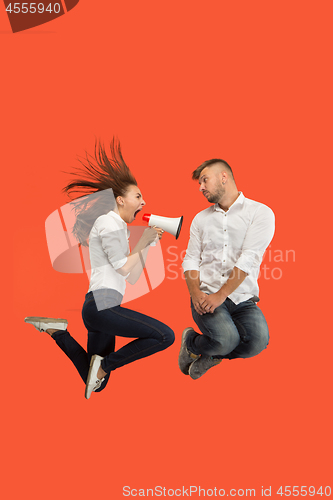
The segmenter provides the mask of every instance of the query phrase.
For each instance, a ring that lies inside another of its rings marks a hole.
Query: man
[[[183,333],[179,359],[180,370],[194,379],[198,379],[212,367],[218,365],[223,359],[248,358],[256,355],[266,348],[269,338],[267,324],[263,314],[256,303],[259,299],[258,276],[263,255],[274,234],[274,215],[271,209],[261,203],[248,199],[237,189],[231,168],[223,159],[213,159],[203,163],[192,173],[192,179],[199,181],[199,189],[209,202],[213,205],[197,214],[192,222],[189,242],[183,264],[186,281],[191,298],[192,316],[202,334],[195,332],[193,328],[186,328]]]

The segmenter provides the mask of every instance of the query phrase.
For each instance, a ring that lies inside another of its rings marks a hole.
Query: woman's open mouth
[[[139,210],[135,211],[134,216],[134,218],[135,220],[136,216],[142,209],[137,209]]]

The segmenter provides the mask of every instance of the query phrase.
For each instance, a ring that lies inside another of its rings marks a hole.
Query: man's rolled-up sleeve
[[[190,232],[190,237],[188,245],[184,259],[182,265],[184,272],[191,270],[195,270],[199,271],[200,266],[201,252],[201,243],[199,235],[199,229],[198,224],[196,218],[194,218],[191,225]]]
[[[259,267],[260,265],[265,251],[273,237],[275,229],[275,219],[273,211],[268,207],[262,204],[257,210],[251,223],[247,231],[243,244],[241,254],[234,266],[248,274],[253,267]]]

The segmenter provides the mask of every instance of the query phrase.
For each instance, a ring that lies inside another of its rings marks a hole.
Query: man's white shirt
[[[239,196],[226,212],[216,204],[198,213],[194,218],[191,225],[189,243],[183,263],[183,271],[195,270],[200,272],[200,290],[208,294],[217,292],[228,279],[234,266],[248,274],[242,284],[228,297],[236,304],[259,295],[258,276],[264,252],[273,238],[275,226],[275,219],[273,211],[264,204],[248,199],[240,192]]]

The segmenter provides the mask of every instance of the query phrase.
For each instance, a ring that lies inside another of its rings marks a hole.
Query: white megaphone
[[[147,222],[149,226],[156,226],[173,235],[177,239],[179,236],[182,225],[183,220],[183,216],[176,218],[172,218],[166,217],[150,214],[144,214],[142,219]]]

